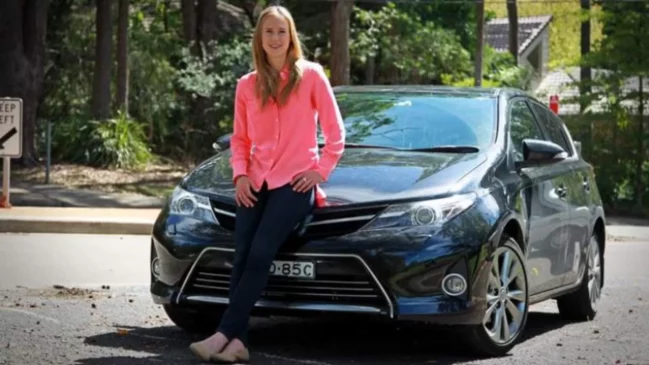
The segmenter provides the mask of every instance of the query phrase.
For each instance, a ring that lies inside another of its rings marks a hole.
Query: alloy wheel
[[[588,286],[588,290],[591,307],[594,311],[601,297],[601,261],[599,245],[596,239],[593,237],[590,241],[588,249],[587,264],[588,276],[587,274]]]
[[[502,246],[496,250],[489,278],[486,300],[487,308],[483,322],[484,327],[492,341],[499,345],[506,345],[518,336],[524,319],[527,303],[527,285],[523,263],[518,255],[510,247]]]

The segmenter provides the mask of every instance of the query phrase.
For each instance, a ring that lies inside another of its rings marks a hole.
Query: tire
[[[220,321],[223,312],[217,308],[211,311],[180,307],[172,304],[165,304],[163,307],[168,317],[173,323],[184,331],[193,334],[213,334],[215,331]]]
[[[597,313],[597,305],[601,297],[601,292],[603,275],[603,256],[598,241],[597,235],[592,235],[588,243],[586,265],[581,284],[577,291],[571,293],[557,298],[557,303],[560,314],[563,319],[571,321],[586,321],[594,319]]]
[[[490,271],[490,279],[496,278],[501,279],[512,270],[505,271],[503,264],[506,258],[510,264],[510,269],[516,270],[516,275],[506,288],[501,288],[502,281],[487,280],[487,306],[482,324],[472,326],[466,329],[468,342],[473,352],[481,356],[494,357],[506,355],[516,344],[524,331],[528,316],[529,298],[528,279],[524,256],[517,241],[513,238],[508,236],[504,236],[493,254],[493,264]],[[501,312],[509,324],[507,328],[510,335],[504,333],[505,326],[500,327],[502,337],[499,342],[491,337],[487,327],[496,327],[496,320]],[[514,326],[514,318],[517,318],[517,325]],[[486,314],[491,310],[490,316]],[[511,314],[515,313],[516,317]]]

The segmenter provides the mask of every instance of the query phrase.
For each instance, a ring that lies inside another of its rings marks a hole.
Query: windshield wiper
[[[345,143],[345,147],[356,148],[376,148],[381,149],[400,150],[397,148],[388,146],[378,145],[365,144],[353,143]]]
[[[422,148],[409,149],[409,151],[422,152],[429,152],[462,153],[470,153],[479,152],[479,148],[474,146],[466,145],[467,146],[457,145],[448,145],[444,146],[436,146],[432,147]]]
[[[345,148],[366,148],[385,149],[397,151],[410,152],[428,152],[435,153],[433,152],[452,153],[470,153],[479,152],[479,148],[474,146],[466,145],[449,145],[439,146],[420,148],[398,148],[389,146],[377,145],[366,144],[352,143],[345,143]],[[323,143],[319,143],[320,148],[324,146]]]
[[[346,143],[344,144],[345,148],[368,148],[383,149],[398,150],[402,150],[397,148],[388,146],[376,145],[367,144],[351,143]],[[326,144],[322,143],[319,143],[319,147],[322,147]]]

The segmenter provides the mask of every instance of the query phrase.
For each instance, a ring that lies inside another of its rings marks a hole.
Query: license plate
[[[270,269],[270,275],[287,277],[304,278],[312,279],[315,278],[315,265],[313,262],[303,261],[284,261],[276,260],[272,262]]]

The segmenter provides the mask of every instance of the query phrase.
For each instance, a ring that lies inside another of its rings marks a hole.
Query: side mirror
[[[223,151],[229,148],[230,146],[230,140],[232,135],[233,134],[229,133],[218,138],[216,142],[212,145],[213,149],[218,153]]]
[[[560,146],[552,142],[534,139],[523,139],[523,155],[524,161],[516,161],[516,167],[521,168],[551,164],[564,160],[567,156],[566,151]]]

